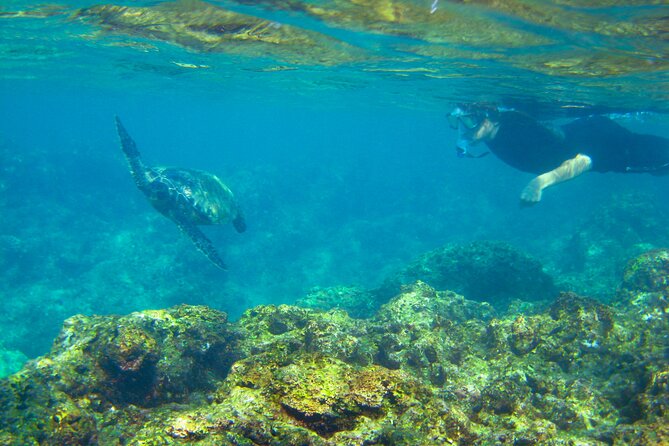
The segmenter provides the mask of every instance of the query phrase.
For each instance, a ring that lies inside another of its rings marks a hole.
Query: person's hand
[[[539,202],[541,199],[543,187],[542,182],[538,176],[528,183],[521,193],[520,200],[521,198],[521,205],[533,205]]]

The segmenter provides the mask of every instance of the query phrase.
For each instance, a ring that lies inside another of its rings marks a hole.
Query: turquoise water
[[[258,36],[212,46],[185,34],[163,2],[122,2],[131,7],[163,7],[161,19],[139,24],[108,23],[76,11],[96,4],[86,1],[39,7],[28,2],[8,1],[0,9],[0,212],[0,345],[6,352],[0,361],[14,364],[47,351],[63,320],[76,313],[122,313],[183,303],[212,305],[236,317],[250,305],[293,302],[316,286],[354,285],[371,288],[421,254],[448,243],[488,240],[504,240],[538,258],[561,287],[607,300],[613,294],[623,265],[633,254],[665,244],[669,237],[660,222],[666,214],[669,179],[642,175],[590,174],[545,192],[544,200],[534,208],[519,208],[517,195],[531,177],[489,157],[475,161],[455,157],[455,132],[449,129],[444,116],[458,102],[490,100],[549,120],[596,113],[614,113],[621,124],[633,130],[669,137],[665,7],[646,2],[528,2],[507,2],[502,10],[482,2],[436,2],[401,2],[215,2],[210,5],[279,23],[301,37],[300,44],[258,43]],[[148,163],[205,169],[217,173],[236,194],[246,214],[249,231],[239,235],[229,225],[204,228],[230,267],[226,273],[215,269],[169,221],[157,213],[135,187],[121,153],[112,117],[119,114]],[[207,8],[188,19],[183,11],[201,11],[202,3],[183,2],[178,10],[211,40],[219,37],[216,14]],[[584,269],[573,272],[568,250],[577,232],[591,237]],[[147,10],[133,10],[141,18]]]

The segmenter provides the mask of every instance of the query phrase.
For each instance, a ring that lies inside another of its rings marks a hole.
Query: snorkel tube
[[[469,147],[470,141],[462,136],[462,134],[460,134],[456,143],[456,153],[457,157],[462,158],[467,157],[471,157],[471,154],[469,152]]]
[[[456,143],[456,155],[460,158],[478,158],[487,155],[488,152],[476,155],[470,153],[470,148],[479,142],[476,138],[476,134],[482,122],[486,116],[472,111],[468,110],[466,106],[457,106],[451,113],[447,115],[447,119],[451,128],[458,131],[458,139]]]

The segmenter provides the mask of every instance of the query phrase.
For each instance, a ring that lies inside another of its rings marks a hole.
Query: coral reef
[[[247,310],[240,320],[231,324],[223,313],[203,307],[181,306],[120,316],[72,317],[65,324],[50,353],[27,364],[20,372],[0,382],[0,441],[4,444],[130,444],[137,445],[202,444],[302,444],[306,445],[427,444],[658,444],[669,441],[669,385],[666,332],[669,328],[666,312],[647,319],[657,301],[638,297],[653,292],[666,276],[666,251],[654,251],[632,261],[620,290],[620,304],[614,307],[571,293],[561,293],[546,310],[532,315],[498,315],[488,303],[470,301],[453,292],[438,291],[421,281],[405,287],[370,319],[352,319],[343,310],[320,311],[292,306],[260,306]]]
[[[440,290],[452,290],[471,299],[488,302],[498,309],[506,309],[512,304],[516,306],[532,306],[539,301],[543,301],[557,296],[557,290],[553,284],[553,279],[543,271],[541,264],[535,259],[506,243],[493,241],[479,241],[466,244],[453,243],[439,249],[428,252],[412,262],[409,266],[385,278],[381,286],[375,289],[364,290],[359,287],[315,287],[304,297],[297,300],[296,305],[319,309],[341,308],[353,317],[368,318],[373,316],[381,305],[400,292],[404,284],[422,281]]]
[[[549,299],[557,295],[552,278],[544,272],[540,263],[535,259],[506,243],[490,241],[479,241],[466,244],[451,244],[423,255],[402,271],[386,279],[385,283],[375,292],[379,300],[384,301],[396,294],[399,290],[401,284],[421,280],[439,290],[452,290],[465,296],[469,299],[488,301],[498,308],[504,308],[514,299],[533,301]]]

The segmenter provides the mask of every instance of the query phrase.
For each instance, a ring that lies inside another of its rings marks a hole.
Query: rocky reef
[[[500,308],[504,308],[514,299],[529,301],[536,301],[554,298],[557,294],[552,278],[544,272],[541,263],[536,259],[506,243],[493,241],[476,241],[465,244],[451,244],[424,254],[398,273],[386,279],[384,284],[375,292],[383,302],[398,293],[402,284],[420,280],[440,290],[448,289],[459,293],[472,300],[487,301]]]
[[[495,241],[477,241],[468,243],[452,243],[421,255],[406,267],[386,277],[380,287],[367,290],[356,287],[339,286],[335,287],[315,287],[304,297],[296,301],[297,305],[318,309],[340,308],[348,312],[350,316],[360,318],[372,317],[381,306],[393,297],[400,293],[404,284],[420,281],[440,290],[451,290],[473,300],[487,302],[499,310],[506,310],[510,305],[533,306],[547,301],[557,296],[558,292],[551,276],[544,272],[542,264],[533,257],[507,243]]]
[[[179,306],[163,310],[143,311],[124,316],[75,316],[66,321],[49,354],[28,363],[21,371],[0,382],[0,443],[11,445],[44,444],[166,445],[173,444],[259,445],[468,444],[559,445],[662,444],[669,441],[669,377],[667,295],[669,249],[642,254],[628,264],[615,305],[608,305],[571,293],[561,293],[548,308],[535,314],[497,313],[488,303],[469,300],[451,291],[438,291],[421,281],[405,286],[370,319],[354,319],[342,310],[321,311],[293,306],[259,306],[248,310],[238,322],[230,323],[224,313],[202,306]]]

